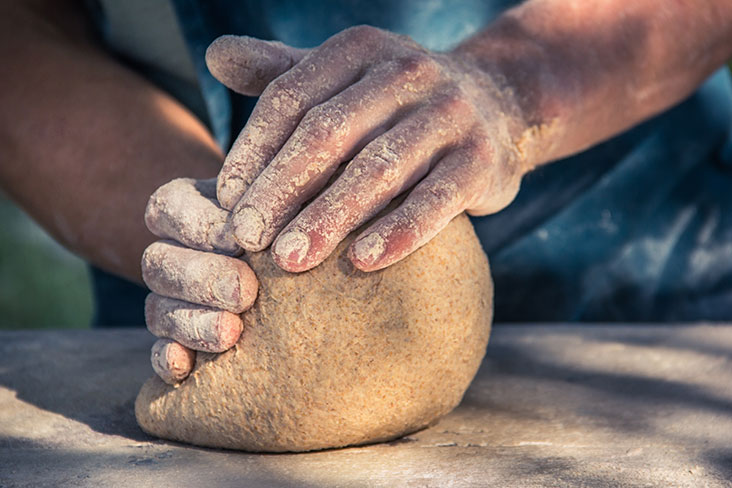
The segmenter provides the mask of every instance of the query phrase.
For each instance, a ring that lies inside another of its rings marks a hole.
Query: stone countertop
[[[149,438],[136,425],[133,412],[134,397],[143,381],[152,374],[147,355],[154,339],[144,330],[105,330],[33,332],[0,332],[0,487],[77,486],[154,487],[205,486],[246,486],[250,487],[463,486],[678,486],[683,487],[732,486],[732,325],[610,326],[517,325],[495,327],[484,363],[460,406],[435,426],[399,440],[385,444],[301,454],[256,454],[201,448]]]

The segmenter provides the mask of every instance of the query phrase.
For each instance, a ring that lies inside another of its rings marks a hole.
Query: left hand
[[[480,216],[500,210],[513,200],[528,165],[515,142],[527,126],[510,90],[501,85],[503,78],[489,75],[464,56],[431,52],[407,38],[371,27],[361,26],[344,30],[310,52],[252,38],[225,36],[211,44],[206,59],[213,74],[230,88],[251,96],[266,86],[248,122],[232,148],[218,177],[217,196],[223,208],[234,210],[231,219],[235,239],[245,249],[259,252],[271,244],[274,261],[283,269],[294,272],[306,271],[322,262],[348,234],[372,218],[393,199],[412,188],[409,194],[399,206],[370,225],[352,244],[348,253],[355,266],[364,271],[378,270],[400,260],[427,242],[463,210]],[[327,185],[340,166],[347,162],[342,173]]]
[[[215,353],[223,352],[236,344],[243,330],[240,314],[251,307],[257,295],[258,283],[254,273],[244,261],[235,257],[240,251],[226,226],[228,212],[219,207],[214,199],[215,185],[214,180],[199,180],[180,178],[163,185],[150,197],[145,214],[145,222],[151,232],[163,239],[152,244],[146,249],[142,259],[142,272],[144,280],[152,292],[148,295],[145,306],[145,316],[148,330],[159,338],[152,348],[151,360],[154,371],[167,383],[176,384],[184,380],[194,367],[196,351]]]

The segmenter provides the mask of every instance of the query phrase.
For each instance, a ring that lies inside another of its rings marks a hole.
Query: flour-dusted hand
[[[238,314],[250,308],[257,296],[258,282],[248,265],[235,257],[241,251],[232,238],[227,226],[228,212],[218,206],[215,199],[215,181],[209,180],[177,179],[161,187],[151,196],[146,210],[145,219],[148,228],[159,237],[165,239],[152,244],[145,251],[142,261],[143,278],[152,292],[146,300],[145,314],[148,330],[159,338],[152,350],[152,365],[157,374],[167,383],[174,384],[186,378],[194,365],[195,351],[222,352],[232,347],[242,334],[242,322]]]
[[[232,230],[237,241],[246,250],[259,251],[272,244],[273,259],[284,269],[296,272],[310,269],[323,261],[346,235],[370,219],[394,198],[411,189],[403,203],[367,228],[350,248],[350,258],[361,270],[376,270],[396,262],[426,243],[462,210],[481,215],[497,211],[511,202],[518,190],[521,178],[531,165],[515,144],[527,126],[510,90],[500,86],[466,57],[430,52],[408,38],[370,27],[361,26],[347,29],[306,54],[280,44],[228,36],[210,46],[206,57],[213,74],[228,86],[250,95],[252,52],[280,49],[272,65],[283,70],[264,90],[248,122],[227,157],[218,180],[218,197],[222,206],[232,210]],[[276,70],[271,68],[261,77],[274,77]],[[342,163],[347,163],[341,174],[333,178]]]

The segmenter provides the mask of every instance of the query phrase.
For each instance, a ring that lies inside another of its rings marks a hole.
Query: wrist
[[[572,69],[564,65],[566,61],[553,59],[550,49],[522,31],[519,20],[509,15],[505,15],[487,30],[457,46],[450,54],[462,66],[471,73],[481,86],[498,93],[502,101],[501,113],[511,118],[511,136],[513,145],[522,161],[525,172],[564,155],[564,149],[569,123],[572,119],[572,108],[579,97],[579,85],[569,76]]]

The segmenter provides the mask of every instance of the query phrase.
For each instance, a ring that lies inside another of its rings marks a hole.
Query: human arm
[[[223,156],[205,127],[175,100],[122,65],[95,44],[79,2],[26,1],[0,4],[0,57],[3,61],[3,75],[0,79],[0,142],[4,160],[0,167],[0,183],[4,191],[65,246],[106,270],[140,282],[140,260],[144,249],[155,237],[144,226],[143,213],[150,194],[159,186],[177,176],[211,177],[220,169]]]
[[[140,263],[145,247],[152,243],[156,236],[146,229],[144,215],[148,200],[155,189],[179,175],[212,176],[219,170],[223,157],[206,128],[178,102],[128,69],[95,45],[83,12],[75,2],[25,1],[0,3],[0,55],[4,70],[0,80],[0,147],[4,158],[0,168],[0,186],[63,244],[100,267],[141,283]],[[241,285],[239,299],[210,303],[219,308],[213,311],[202,292],[206,283],[192,281],[191,287],[175,288],[165,281],[171,276],[154,268],[155,260],[145,276],[155,292],[147,300],[146,319],[150,331],[161,339],[153,346],[153,365],[157,373],[172,383],[190,371],[196,350],[220,352],[234,345],[241,331],[241,321],[235,313],[218,309],[243,310],[256,294],[257,281],[243,262],[223,262],[223,266],[239,272],[227,274],[225,286]],[[213,249],[201,245],[201,235],[211,236],[215,248],[231,253],[237,246],[206,227],[216,219],[225,221],[225,213],[191,185],[184,185],[182,198],[167,199],[169,184],[156,193],[147,221],[155,235],[183,242],[190,247]],[[169,244],[152,245],[157,258],[188,265],[192,250]],[[188,214],[186,232],[177,234],[175,218]],[[212,220],[192,218],[192,211],[203,206]]]
[[[456,55],[467,58],[485,72],[503,74],[506,85],[517,93],[516,99],[531,131],[530,138],[535,149],[529,151],[531,165],[538,165],[576,153],[612,136],[674,105],[690,94],[707,77],[732,57],[732,4],[723,0],[707,0],[700,2],[649,0],[633,2],[606,0],[593,2],[550,0],[533,0],[507,12],[484,32],[464,42],[453,51]]]

